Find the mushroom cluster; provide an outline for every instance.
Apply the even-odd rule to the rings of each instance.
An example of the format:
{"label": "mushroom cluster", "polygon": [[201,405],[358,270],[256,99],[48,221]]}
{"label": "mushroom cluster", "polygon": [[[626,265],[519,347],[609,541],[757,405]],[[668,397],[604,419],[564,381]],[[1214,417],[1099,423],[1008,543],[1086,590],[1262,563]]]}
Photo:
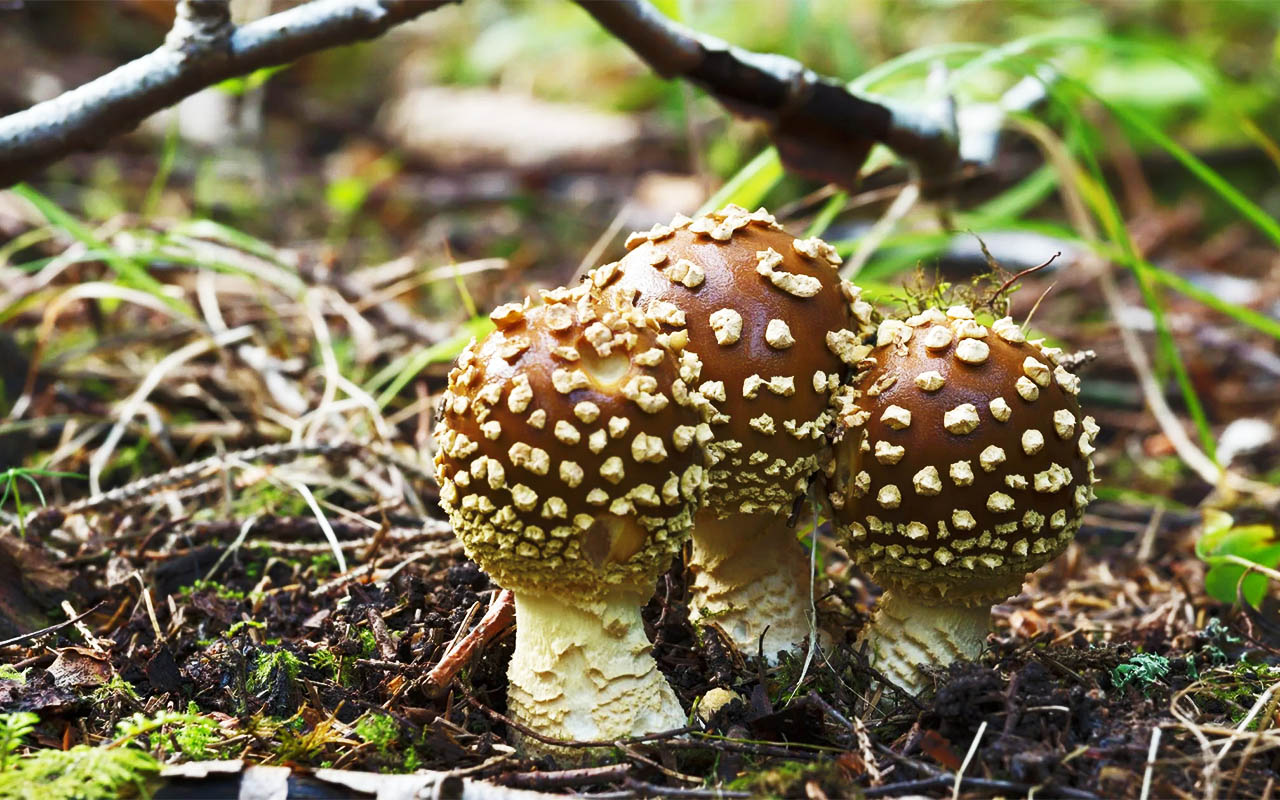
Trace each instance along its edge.
{"label": "mushroom cluster", "polygon": [[745,653],[763,651],[771,662],[777,653],[803,641],[811,634],[809,557],[788,521],[796,500],[804,496],[810,479],[830,458],[826,431],[832,420],[832,398],[850,371],[871,350],[861,342],[870,331],[871,306],[860,298],[858,289],[837,275],[840,258],[831,246],[817,238],[799,239],[785,232],[769,213],[731,206],[695,220],[684,217],[627,238],[628,254],[618,263],[598,268],[591,279],[627,292],[675,342],[689,371],[681,376],[700,390],[711,437],[706,443],[713,463],[706,503],[696,515],[689,561],[691,617],[716,622]]}
{"label": "mushroom cluster", "polygon": [[[718,624],[744,652],[774,656],[811,636],[809,559],[789,521],[816,478],[848,555],[887,589],[868,636],[882,672],[907,687],[919,687],[915,666],[977,656],[988,627],[990,605],[1018,590],[1024,576],[1066,548],[1092,495],[1090,454],[1097,427],[1077,404],[1078,379],[1057,363],[1057,350],[1027,340],[1008,317],[985,327],[962,305],[871,325],[872,307],[836,271],[841,259],[825,241],[792,237],[768,213],[731,206],[696,219],[682,217],[629,237],[624,258],[592,269],[580,284],[541,292],[541,303],[506,304],[492,313],[496,331],[464,350],[450,376],[435,433],[441,500],[468,555],[516,597],[517,635],[510,670],[509,712],[542,736],[607,742],[684,725],[683,709],[652,658],[639,613],[660,575],[688,540],[693,619]],[[589,758],[526,740],[525,749]]]}
{"label": "mushroom cluster", "polygon": [[990,606],[1018,592],[1025,576],[1063,551],[1078,529],[1084,507],[1092,499],[1094,420],[1082,414],[1076,398],[1080,380],[1057,362],[1061,351],[1030,340],[1008,316],[983,326],[968,307],[956,306],[946,310],[931,309],[905,320],[888,319],[879,324],[873,353],[844,399],[839,416],[839,442],[830,498],[835,526],[850,557],[886,589],[867,636],[879,670],[901,687],[920,688],[917,664],[940,665],[979,654],[989,626]]}
{"label": "mushroom cluster", "polygon": [[509,711],[526,726],[550,737],[594,741],[682,727],[684,711],[651,655],[639,611],[687,537],[706,490],[705,452],[695,431],[701,423],[696,388],[682,404],[670,392],[683,368],[641,311],[620,292],[605,293],[586,283],[543,293],[544,305],[508,304],[491,313],[497,330],[460,354],[442,401],[435,462],[443,505],[469,557],[514,594],[517,620],[516,647],[509,669]]}

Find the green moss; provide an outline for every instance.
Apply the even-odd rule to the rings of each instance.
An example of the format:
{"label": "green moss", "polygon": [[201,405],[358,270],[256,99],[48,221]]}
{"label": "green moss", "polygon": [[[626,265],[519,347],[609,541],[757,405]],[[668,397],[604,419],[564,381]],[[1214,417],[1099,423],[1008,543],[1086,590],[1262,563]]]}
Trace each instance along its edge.
{"label": "green moss", "polygon": [[257,692],[269,688],[276,675],[283,671],[286,681],[291,685],[297,678],[301,667],[301,663],[297,656],[286,650],[277,650],[259,655],[249,679],[249,687],[251,691]]}
{"label": "green moss", "polygon": [[375,746],[384,755],[389,754],[393,746],[399,741],[400,732],[398,723],[389,715],[370,712],[364,715],[356,722],[355,729],[356,733],[362,740]]}

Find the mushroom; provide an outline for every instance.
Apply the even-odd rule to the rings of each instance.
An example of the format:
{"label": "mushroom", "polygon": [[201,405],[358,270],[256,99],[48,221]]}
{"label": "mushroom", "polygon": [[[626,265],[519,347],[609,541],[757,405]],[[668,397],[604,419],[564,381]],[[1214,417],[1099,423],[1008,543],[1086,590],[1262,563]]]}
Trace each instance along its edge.
{"label": "mushroom", "polygon": [[[682,727],[686,715],[651,654],[638,609],[653,595],[656,581],[685,542],[705,490],[704,450],[695,438],[676,434],[701,422],[696,410],[674,402],[670,389],[681,367],[641,315],[620,293],[604,294],[588,284],[543,292],[544,305],[508,304],[491,313],[497,330],[464,350],[450,374],[435,435],[440,499],[468,555],[516,598],[516,645],[509,669],[508,709],[514,718],[539,734],[562,739],[611,740]],[[533,753],[551,752],[574,761],[599,754],[551,747],[525,736],[520,744]]]}
{"label": "mushroom", "polygon": [[886,590],[867,636],[878,669],[895,683],[916,691],[921,687],[918,664],[941,665],[978,656],[989,628],[990,606],[1020,591],[1025,576],[1064,551],[1079,527],[1083,510],[1093,497],[1091,453],[1098,428],[1092,417],[1083,416],[1076,398],[1080,380],[1056,363],[1060,351],[1026,337],[1008,316],[984,327],[965,306],[930,310],[905,320],[887,319],[879,325],[873,357],[846,396],[840,412],[836,467],[830,499],[835,527],[850,557]]}
{"label": "mushroom", "polygon": [[664,331],[669,346],[680,353],[681,373],[674,400],[699,389],[696,404],[709,426],[697,430],[714,459],[706,505],[696,516],[690,559],[692,618],[717,622],[747,654],[762,650],[771,657],[810,635],[810,557],[787,521],[797,500],[805,495],[810,477],[831,458],[825,430],[832,418],[831,399],[849,369],[869,352],[855,331],[870,332],[871,306],[860,299],[858,289],[838,276],[839,257],[831,246],[817,238],[799,239],[785,232],[769,212],[730,206],[697,219],[682,217],[627,238],[628,253],[621,261],[596,268],[587,279],[595,286],[613,286],[632,294],[649,321]]}

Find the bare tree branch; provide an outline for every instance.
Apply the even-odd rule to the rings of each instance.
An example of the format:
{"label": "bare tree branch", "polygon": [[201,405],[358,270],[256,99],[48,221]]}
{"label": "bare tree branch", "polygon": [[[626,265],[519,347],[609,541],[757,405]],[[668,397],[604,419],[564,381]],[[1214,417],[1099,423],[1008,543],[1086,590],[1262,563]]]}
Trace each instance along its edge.
{"label": "bare tree branch", "polygon": [[455,0],[315,0],[236,28],[230,21],[227,0],[179,0],[176,22],[160,48],[84,85],[25,110],[0,119],[0,188],[16,183],[73,151],[93,148],[113,136],[132,130],[146,117],[222,80],[250,73],[259,68],[284,64],[320,50],[379,36],[388,29]]}
{"label": "bare tree branch", "polygon": [[964,113],[958,126],[954,106],[947,98],[928,110],[900,108],[858,96],[833,80],[824,79],[793,59],[773,54],[753,53],[691,30],[668,19],[647,0],[576,0],[588,13],[665,78],[681,77],[703,88],[734,113],[766,122],[784,165],[804,176],[848,186],[853,185],[872,145],[882,142],[917,167],[925,184],[949,179],[965,157],[975,154],[994,155],[993,141],[1001,116],[1016,104],[1019,109],[1029,107],[1044,98],[1043,84],[1020,84],[1005,102],[988,108],[996,113],[993,125],[963,125],[964,121],[977,122],[981,117]]}
{"label": "bare tree branch", "polygon": [[[1030,107],[1044,98],[1044,78],[1028,78],[999,103],[957,110],[946,96],[926,110],[902,108],[860,96],[785,56],[749,52],[671,22],[646,0],[576,0],[586,11],[666,78],[682,77],[705,89],[732,112],[766,122],[784,164],[798,174],[847,186],[853,185],[872,145],[881,142],[915,165],[925,187],[945,183],[963,161],[985,161],[995,156],[995,139],[1005,112]],[[222,80],[290,61],[324,49],[378,36],[390,28],[455,0],[316,0],[236,28],[231,22],[227,0],[179,0],[175,24],[159,49],[61,96],[0,119],[0,189],[24,179],[71,152],[93,148],[115,135],[131,130],[148,116]]]}

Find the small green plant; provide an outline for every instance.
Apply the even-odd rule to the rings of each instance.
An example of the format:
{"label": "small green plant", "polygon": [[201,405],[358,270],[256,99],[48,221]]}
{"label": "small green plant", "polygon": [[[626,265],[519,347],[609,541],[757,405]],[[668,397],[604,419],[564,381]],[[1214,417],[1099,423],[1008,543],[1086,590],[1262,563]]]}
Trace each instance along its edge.
{"label": "small green plant", "polygon": [[356,734],[364,741],[372,744],[384,755],[389,754],[392,747],[400,738],[399,724],[389,715],[368,712],[357,721],[355,727]]}
{"label": "small green plant", "polygon": [[217,723],[211,719],[199,715],[199,707],[191,701],[186,714],[187,720],[174,731],[172,739],[181,753],[192,760],[207,760],[217,755],[215,745],[219,738]]}
{"label": "small green plant", "polygon": [[173,712],[161,712],[151,717],[135,714],[121,721],[116,728],[116,738],[101,746],[77,745],[67,750],[42,749],[25,756],[17,755],[23,738],[31,732],[38,721],[36,714],[24,713],[0,715],[0,797],[22,800],[105,800],[119,797],[126,786],[141,795],[146,795],[146,781],[159,770],[159,762],[137,741],[170,725],[187,726],[199,717]]}
{"label": "small green plant", "polygon": [[206,590],[212,590],[217,598],[229,601],[243,601],[246,596],[244,592],[226,586],[216,581],[208,581],[201,579],[197,579],[190,585],[181,587],[180,594],[185,597]]}
{"label": "small green plant", "polygon": [[1228,657],[1223,649],[1223,645],[1237,644],[1241,641],[1240,637],[1234,635],[1221,622],[1217,617],[1210,619],[1198,636],[1206,642],[1200,648],[1207,657],[1211,666],[1224,666],[1228,661]]}
{"label": "small green plant", "polygon": [[25,535],[25,524],[26,510],[21,500],[20,481],[27,481],[35,491],[41,506],[47,505],[42,489],[32,476],[67,478],[84,478],[84,476],[74,473],[22,468],[14,467],[0,472],[0,485],[3,485],[3,493],[0,497],[0,509],[2,509],[12,495],[20,532]]}
{"label": "small green plant", "polygon": [[312,556],[311,561],[311,568],[317,580],[322,581],[326,580],[335,571],[337,564],[333,554],[328,552],[324,552]]}
{"label": "small green plant", "polygon": [[125,786],[132,786],[138,794],[145,794],[145,781],[160,769],[155,758],[145,751],[132,747],[112,748],[77,745],[65,751],[49,749],[40,750],[17,761],[12,768],[0,774],[0,796],[22,800],[107,800],[118,797]]}
{"label": "small green plant", "polygon": [[361,655],[366,658],[370,657],[376,652],[377,646],[376,638],[371,630],[367,628],[362,628],[357,631],[361,646]]}
{"label": "small green plant", "polygon": [[232,624],[224,634],[224,638],[231,638],[237,635],[247,628],[260,629],[266,629],[266,623],[253,620],[242,620]]}
{"label": "small green plant", "polygon": [[19,670],[10,665],[0,665],[0,680],[6,680],[15,682],[21,685],[25,685],[30,668]]}
{"label": "small green plant", "polygon": [[1118,690],[1131,683],[1137,683],[1145,696],[1149,696],[1152,689],[1170,670],[1170,662],[1166,657],[1150,653],[1138,653],[1130,658],[1129,661],[1114,668],[1111,675],[1112,682]]}
{"label": "small green plant", "polygon": [[316,670],[333,678],[339,685],[348,686],[352,685],[355,656],[339,656],[328,650],[318,650],[309,656],[310,662]]}
{"label": "small green plant", "polygon": [[1205,577],[1205,588],[1210,595],[1224,603],[1235,603],[1240,595],[1249,604],[1257,608],[1267,591],[1269,576],[1249,570],[1251,563],[1270,570],[1280,566],[1280,541],[1270,525],[1236,526],[1230,515],[1218,510],[1209,509],[1204,512],[1203,530],[1195,546],[1197,556],[1210,565]]}
{"label": "small green plant", "polygon": [[121,697],[134,701],[138,701],[139,697],[135,688],[132,684],[125,680],[118,673],[112,675],[110,679],[91,694],[92,703],[99,704],[106,703]]}
{"label": "small green plant", "polygon": [[17,751],[22,745],[22,741],[34,728],[39,721],[38,715],[30,712],[19,712],[15,713],[0,715],[0,773],[5,772],[17,755]]}

